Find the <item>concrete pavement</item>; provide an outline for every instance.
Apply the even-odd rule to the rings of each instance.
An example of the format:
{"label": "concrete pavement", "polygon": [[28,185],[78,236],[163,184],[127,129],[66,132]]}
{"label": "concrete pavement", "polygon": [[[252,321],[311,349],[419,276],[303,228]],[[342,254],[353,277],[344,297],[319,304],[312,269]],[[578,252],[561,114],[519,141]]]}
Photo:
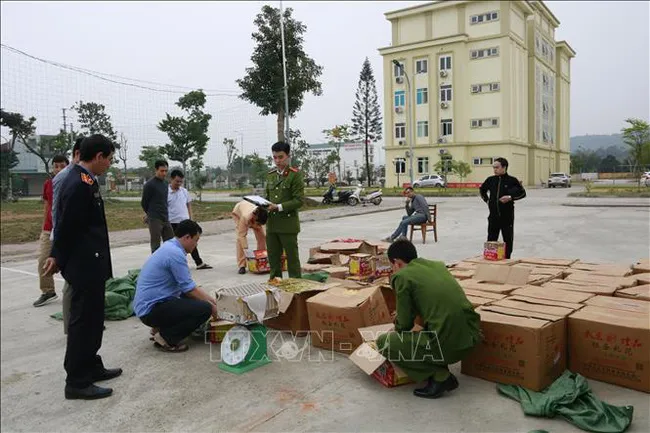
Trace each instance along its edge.
{"label": "concrete pavement", "polygon": [[[459,389],[435,402],[412,397],[413,384],[387,390],[351,363],[346,356],[335,354],[332,360],[319,363],[279,361],[240,376],[221,371],[210,359],[211,346],[191,341],[190,351],[179,354],[164,354],[154,349],[148,339],[148,329],[135,318],[108,323],[100,353],[108,367],[124,367],[124,375],[105,384],[115,389],[112,398],[95,402],[67,401],[63,399],[64,371],[62,366],[65,344],[61,323],[48,316],[61,308],[60,301],[37,309],[30,305],[39,294],[34,259],[2,263],[1,284],[1,431],[279,431],[476,432],[525,432],[536,429],[567,432],[581,431],[560,418],[543,419],[524,416],[518,403],[498,395],[495,384],[459,374],[459,364],[451,367],[461,383]],[[533,190],[527,199],[517,204],[515,228],[514,256],[575,257],[590,261],[629,263],[648,256],[650,208],[586,208],[562,206],[567,197],[555,190]],[[439,204],[439,242],[422,244],[418,232],[413,239],[422,257],[451,261],[479,254],[485,237],[487,210],[482,201],[472,198],[428,199]],[[299,239],[304,260],[310,247],[336,237],[379,239],[393,231],[402,213],[401,209],[369,215],[305,222]],[[216,269],[192,272],[200,285],[226,285],[249,281],[264,281],[266,276],[236,275],[234,234],[230,230],[202,237],[199,247],[206,261]],[[650,395],[591,380],[589,382],[597,396],[610,404],[635,406],[635,420],[629,432],[650,431],[648,412]],[[149,254],[148,242],[112,248],[115,275],[140,267]],[[57,279],[59,293],[63,283]]]}

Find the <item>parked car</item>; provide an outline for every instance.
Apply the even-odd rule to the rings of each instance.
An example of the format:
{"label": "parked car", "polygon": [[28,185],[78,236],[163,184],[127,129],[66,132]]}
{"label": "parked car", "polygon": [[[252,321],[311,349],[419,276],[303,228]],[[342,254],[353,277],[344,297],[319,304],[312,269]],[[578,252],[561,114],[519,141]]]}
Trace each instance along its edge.
{"label": "parked car", "polygon": [[650,180],[650,171],[647,171],[646,173],[645,171],[641,177],[641,179],[646,181],[649,180]]}
{"label": "parked car", "polygon": [[554,188],[558,186],[563,187],[571,187],[571,177],[564,173],[552,173],[549,178],[548,183],[548,188]]}
{"label": "parked car", "polygon": [[443,176],[437,175],[425,175],[420,178],[413,183],[413,188],[424,187],[438,187],[442,188],[446,187],[446,182]]}

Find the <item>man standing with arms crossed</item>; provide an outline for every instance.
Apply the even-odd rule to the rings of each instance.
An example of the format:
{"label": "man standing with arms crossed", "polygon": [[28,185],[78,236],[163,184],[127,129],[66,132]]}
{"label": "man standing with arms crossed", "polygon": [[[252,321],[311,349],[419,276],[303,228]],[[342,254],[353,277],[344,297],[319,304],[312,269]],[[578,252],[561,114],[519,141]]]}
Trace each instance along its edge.
{"label": "man standing with arms crossed", "polygon": [[270,279],[282,278],[281,257],[284,249],[286,253],[289,278],[301,278],[301,269],[297,238],[300,231],[299,210],[303,205],[304,193],[304,182],[302,173],[296,167],[290,167],[290,145],[285,142],[276,142],[272,147],[273,158],[276,168],[267,173],[266,184],[266,197],[271,203],[268,207],[268,215],[266,240],[270,270]]}
{"label": "man standing with arms crossed", "polygon": [[115,378],[122,373],[122,369],[105,369],[101,358],[97,353],[101,346],[103,333],[105,289],[105,281],[112,277],[112,265],[104,205],[96,177],[105,173],[111,165],[115,147],[111,141],[102,135],[96,134],[84,139],[81,145],[79,164],[72,167],[61,188],[57,210],[58,218],[51,255],[44,266],[44,275],[51,275],[60,269],[66,281],[70,283],[72,292],[70,318],[64,366],[67,373],[65,392],[65,399],[97,399],[112,395],[112,389],[95,386],[94,382]]}
{"label": "man standing with arms crossed", "polygon": [[156,175],[144,184],[141,201],[141,205],[146,215],[143,217],[143,221],[148,224],[150,235],[150,242],[152,254],[161,245],[161,237],[164,242],[174,237],[174,233],[169,221],[168,210],[168,184],[165,179],[168,169],[168,163],[163,160],[159,160],[155,162]]}
{"label": "man standing with arms crossed", "polygon": [[480,194],[482,198],[488,205],[489,210],[488,223],[488,241],[498,241],[500,231],[506,246],[506,258],[510,260],[513,249],[514,229],[514,201],[522,199],[526,197],[526,192],[520,181],[507,173],[508,165],[508,161],[504,158],[496,158],[493,163],[494,175],[487,178],[480,187]]}

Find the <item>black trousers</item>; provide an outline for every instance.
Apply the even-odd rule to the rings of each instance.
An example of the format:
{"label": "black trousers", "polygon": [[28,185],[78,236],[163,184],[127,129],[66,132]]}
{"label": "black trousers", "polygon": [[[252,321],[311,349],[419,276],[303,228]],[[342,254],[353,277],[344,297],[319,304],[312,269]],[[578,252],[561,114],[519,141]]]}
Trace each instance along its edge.
{"label": "black trousers", "polygon": [[[203,263],[203,261],[199,254],[198,249],[198,247],[191,252],[191,255],[196,265],[199,266]],[[171,223],[172,230],[173,230],[175,234],[175,231],[179,223]]]}
{"label": "black trousers", "polygon": [[97,353],[101,346],[103,336],[105,283],[98,282],[84,285],[79,283],[70,286],[71,294],[67,343],[64,365],[67,375],[66,384],[75,388],[84,388],[93,384],[93,377],[104,369],[101,357]]}
{"label": "black trousers", "polygon": [[497,241],[501,232],[503,240],[506,244],[506,258],[510,259],[513,250],[514,228],[514,214],[510,215],[490,215],[488,218],[488,241]]}
{"label": "black trousers", "polygon": [[161,335],[167,343],[173,346],[178,345],[180,342],[208,320],[212,313],[212,307],[210,303],[203,301],[181,297],[182,298],[166,300],[155,305],[149,314],[141,317],[141,321],[146,325],[153,328],[158,328]]}

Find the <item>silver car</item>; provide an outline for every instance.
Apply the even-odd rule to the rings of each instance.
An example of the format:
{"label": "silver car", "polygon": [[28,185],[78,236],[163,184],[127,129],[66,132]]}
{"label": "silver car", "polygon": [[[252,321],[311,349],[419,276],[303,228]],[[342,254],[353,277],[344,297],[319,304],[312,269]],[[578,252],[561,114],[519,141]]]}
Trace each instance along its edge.
{"label": "silver car", "polygon": [[548,188],[554,188],[558,186],[567,188],[567,187],[571,188],[571,177],[564,173],[552,173],[549,178],[548,183]]}
{"label": "silver car", "polygon": [[425,175],[420,178],[413,183],[413,188],[424,187],[438,187],[442,188],[446,187],[446,181],[442,176],[438,175]]}

